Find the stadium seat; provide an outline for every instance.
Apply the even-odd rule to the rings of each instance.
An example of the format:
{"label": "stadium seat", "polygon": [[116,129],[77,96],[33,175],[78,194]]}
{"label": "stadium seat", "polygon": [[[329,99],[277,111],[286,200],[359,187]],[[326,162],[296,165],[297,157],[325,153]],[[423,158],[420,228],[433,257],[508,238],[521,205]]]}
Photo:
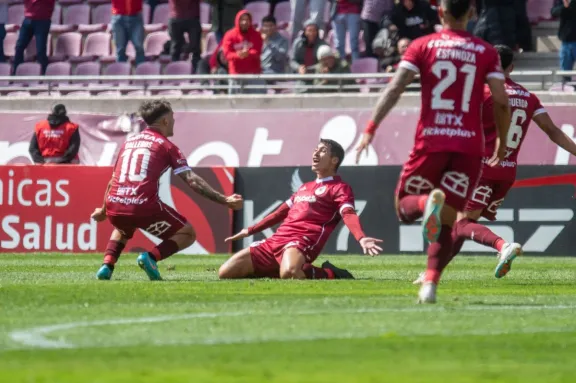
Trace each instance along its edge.
{"label": "stadium seat", "polygon": [[36,96],[41,97],[60,97],[61,95],[62,94],[58,91],[53,91],[47,92],[49,91],[45,91],[41,92],[37,92]]}
{"label": "stadium seat", "polygon": [[[161,67],[160,63],[156,62],[144,62],[137,66],[135,72],[135,77],[141,76],[160,75]],[[160,81],[156,80],[154,81],[147,81],[147,85],[158,85]],[[132,83],[135,84],[143,84],[143,81],[133,80]]]}
{"label": "stadium seat", "polygon": [[116,90],[108,90],[110,91],[106,91],[98,92],[96,95],[100,97],[121,97],[121,92]]}
{"label": "stadium seat", "polygon": [[[99,76],[101,73],[101,64],[97,62],[84,62],[86,63],[81,63],[77,65],[73,72],[73,76]],[[71,86],[88,86],[93,81],[85,81],[83,82],[73,82]],[[67,84],[63,84],[64,86]]]}
{"label": "stadium seat", "polygon": [[170,14],[170,8],[168,4],[160,4],[155,7],[152,17],[152,20],[150,24],[145,24],[145,32],[148,33],[162,31],[167,29],[168,22]]}
{"label": "stadium seat", "polygon": [[161,31],[163,32],[154,32],[147,35],[144,42],[144,46],[145,54],[148,58],[152,59],[156,59],[162,54],[164,47],[165,43],[170,40],[170,38],[167,32]]}
{"label": "stadium seat", "polygon": [[[126,62],[117,62],[110,64],[104,69],[103,76],[129,76],[131,73],[131,64]],[[128,84],[130,80],[113,80],[104,82],[108,85],[113,85]]]}
{"label": "stadium seat", "polygon": [[77,32],[68,32],[59,35],[56,40],[53,54],[49,58],[50,62],[63,61],[75,56],[80,56],[81,51],[82,35]]}
{"label": "stadium seat", "polygon": [[68,62],[56,62],[54,63],[50,63],[47,67],[45,74],[47,76],[70,76],[71,74],[71,64]]}
{"label": "stadium seat", "polygon": [[148,3],[144,3],[143,6],[142,10],[142,14],[144,22],[144,24],[148,24],[150,21],[150,17],[151,9]]}
{"label": "stadium seat", "polygon": [[208,57],[212,55],[218,46],[218,44],[215,33],[213,32],[209,32],[206,36],[206,42],[205,49],[203,55],[203,57]]}
{"label": "stadium seat", "polygon": [[[167,65],[166,66],[163,71],[164,75],[192,75],[192,63],[189,61],[175,61],[177,62],[172,62]],[[163,80],[161,84],[170,84],[179,85],[189,83],[189,81],[175,80]]]}
{"label": "stadium seat", "polygon": [[10,57],[14,57],[15,53],[15,49],[16,43],[18,37],[18,33],[7,33],[3,43],[4,52],[5,56]]}
{"label": "stadium seat", "polygon": [[50,30],[53,33],[64,33],[73,31],[77,30],[79,25],[86,24],[90,24],[90,6],[86,4],[74,4],[64,9],[62,20],[62,24],[51,25]]}
{"label": "stadium seat", "polygon": [[8,16],[7,23],[5,26],[7,32],[14,32],[18,30],[24,18],[25,11],[24,4],[14,4],[9,6],[8,11]]}
{"label": "stadium seat", "polygon": [[69,93],[68,93],[64,96],[71,97],[90,97],[91,95],[89,91],[74,91]]}
{"label": "stadium seat", "polygon": [[10,92],[5,96],[12,97],[29,97],[31,96],[30,92],[26,91],[12,91],[14,92]]}
{"label": "stadium seat", "polygon": [[165,90],[157,92],[157,95],[162,95],[167,96],[165,95],[172,96],[182,96],[183,94],[184,93],[180,90]]}
{"label": "stadium seat", "polygon": [[78,26],[78,31],[82,33],[90,33],[102,31],[106,31],[111,21],[112,12],[111,9],[111,4],[102,4],[93,8],[92,11],[91,24],[83,24]]}
{"label": "stadium seat", "polygon": [[70,60],[73,62],[84,62],[96,60],[101,57],[111,56],[111,34],[104,32],[95,32],[97,33],[92,33],[87,36],[80,56],[71,57]]}
{"label": "stadium seat", "polygon": [[551,20],[551,9],[554,3],[554,0],[527,0],[527,12],[529,20],[533,23],[537,23],[544,20]]}
{"label": "stadium seat", "polygon": [[[0,76],[2,77],[6,77],[11,75],[11,65],[8,63],[0,63]],[[7,86],[9,85],[9,81],[0,81],[0,86]]]}
{"label": "stadium seat", "polygon": [[[15,76],[41,76],[41,65],[38,63],[21,63],[16,69]],[[33,86],[38,85],[39,81],[26,81],[24,82],[16,82],[15,85],[28,86]]]}
{"label": "stadium seat", "polygon": [[289,1],[284,1],[276,4],[274,11],[274,15],[276,19],[278,27],[281,29],[286,29],[291,21],[291,5]]}
{"label": "stadium seat", "polygon": [[270,14],[270,3],[266,1],[254,1],[246,4],[244,9],[251,13],[252,17],[252,23],[256,25],[261,25],[262,19]]}
{"label": "stadium seat", "polygon": [[200,19],[203,32],[208,32],[210,31],[212,27],[211,20],[211,7],[208,3],[201,2],[200,5]]}

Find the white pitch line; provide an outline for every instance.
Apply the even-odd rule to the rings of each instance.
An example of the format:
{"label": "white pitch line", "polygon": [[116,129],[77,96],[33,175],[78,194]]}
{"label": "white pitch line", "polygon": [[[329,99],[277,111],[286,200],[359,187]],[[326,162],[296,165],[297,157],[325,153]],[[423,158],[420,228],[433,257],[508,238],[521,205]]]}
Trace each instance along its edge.
{"label": "white pitch line", "polygon": [[[154,323],[190,319],[265,315],[269,316],[280,315],[286,315],[287,311],[265,311],[257,312],[251,311],[241,312],[207,312],[149,317],[131,318],[74,322],[45,326],[41,326],[13,331],[8,334],[11,340],[25,346],[48,349],[77,348],[81,347],[62,340],[51,340],[45,337],[54,332],[86,327],[146,323]],[[316,310],[289,312],[288,314],[297,316],[331,314],[351,314],[397,312],[444,312],[459,311],[540,310],[556,310],[575,309],[576,305],[486,305],[454,307],[423,306],[399,308],[377,308],[334,310]],[[257,337],[253,339],[243,338],[222,340],[218,339],[208,339],[196,343],[201,344],[246,343],[270,341],[279,341],[302,340],[292,337],[280,338],[260,339]],[[496,330],[487,332],[471,330],[470,333],[462,332],[455,334],[447,332],[416,332],[409,334],[399,334],[403,336],[426,335],[495,335],[505,333],[512,333],[505,330]],[[330,335],[315,337],[306,336],[302,339],[316,340],[320,339],[359,338],[375,335],[345,334]],[[535,329],[525,329],[528,333],[573,331],[572,329],[546,328],[539,328]],[[524,333],[521,331],[514,330],[518,333]]]}

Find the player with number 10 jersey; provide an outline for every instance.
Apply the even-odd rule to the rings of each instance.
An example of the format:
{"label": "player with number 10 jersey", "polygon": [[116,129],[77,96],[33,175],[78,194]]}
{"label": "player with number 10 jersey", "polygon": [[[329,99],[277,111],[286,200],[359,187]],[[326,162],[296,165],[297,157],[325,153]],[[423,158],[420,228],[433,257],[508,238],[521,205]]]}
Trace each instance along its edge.
{"label": "player with number 10 jersey", "polygon": [[[436,287],[444,268],[451,256],[452,242],[451,231],[458,212],[463,210],[480,176],[484,151],[484,134],[481,122],[481,107],[484,84],[488,83],[494,95],[500,137],[505,137],[509,122],[508,98],[504,88],[504,76],[497,51],[489,44],[466,31],[467,23],[473,11],[470,0],[441,0],[439,14],[443,24],[443,31],[419,38],[412,42],[399,65],[398,71],[378,102],[358,149],[358,158],[371,142],[379,124],[396,103],[408,84],[419,74],[421,83],[421,112],[416,131],[414,148],[403,168],[396,190],[396,213],[402,222],[411,223],[422,217],[423,237],[429,242],[427,271],[419,295],[419,302],[433,304],[436,300]],[[499,146],[496,155],[503,157],[503,152]]]}

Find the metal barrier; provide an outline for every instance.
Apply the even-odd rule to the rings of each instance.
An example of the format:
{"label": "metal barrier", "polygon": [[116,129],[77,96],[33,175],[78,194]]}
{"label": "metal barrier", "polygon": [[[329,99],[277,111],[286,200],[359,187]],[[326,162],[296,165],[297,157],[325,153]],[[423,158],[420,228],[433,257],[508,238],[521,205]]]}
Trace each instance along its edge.
{"label": "metal barrier", "polygon": [[[394,74],[386,73],[374,73],[372,74],[308,74],[304,75],[296,74],[228,75],[185,75],[121,76],[0,76],[0,84],[11,84],[6,86],[0,86],[0,93],[4,94],[17,91],[27,91],[33,93],[43,92],[50,96],[53,92],[66,93],[78,91],[86,91],[94,93],[115,91],[120,95],[135,91],[141,91],[145,94],[166,91],[180,91],[184,94],[196,95],[204,93],[224,93],[228,94],[243,93],[263,94],[272,91],[279,93],[325,93],[361,91],[366,92],[378,91],[385,87]],[[545,71],[520,71],[512,73],[512,77],[531,90],[547,90],[554,82],[561,82],[563,76],[576,76],[576,71],[543,70]],[[418,80],[408,88],[419,91]],[[328,84],[314,84],[314,80],[324,80]]]}

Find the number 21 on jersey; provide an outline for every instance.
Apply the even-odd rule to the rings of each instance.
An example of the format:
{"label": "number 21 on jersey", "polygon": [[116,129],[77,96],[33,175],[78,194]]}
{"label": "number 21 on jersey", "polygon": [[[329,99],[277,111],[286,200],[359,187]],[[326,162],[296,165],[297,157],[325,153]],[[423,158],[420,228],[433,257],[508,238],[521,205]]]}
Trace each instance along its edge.
{"label": "number 21 on jersey", "polygon": [[[455,110],[455,102],[461,102],[461,112],[469,112],[472,93],[476,72],[476,65],[465,64],[458,70],[455,64],[450,61],[436,61],[432,67],[432,73],[440,80],[432,91],[432,110],[447,110],[451,111]],[[455,100],[442,98],[442,94],[452,85],[456,82],[459,72],[465,74],[465,78],[464,87],[462,91],[462,100]]]}
{"label": "number 21 on jersey", "polygon": [[149,149],[145,148],[138,148],[136,149],[127,149],[123,151],[122,156],[121,173],[118,180],[119,183],[125,183],[127,178],[131,182],[142,182],[146,177],[151,153]]}

